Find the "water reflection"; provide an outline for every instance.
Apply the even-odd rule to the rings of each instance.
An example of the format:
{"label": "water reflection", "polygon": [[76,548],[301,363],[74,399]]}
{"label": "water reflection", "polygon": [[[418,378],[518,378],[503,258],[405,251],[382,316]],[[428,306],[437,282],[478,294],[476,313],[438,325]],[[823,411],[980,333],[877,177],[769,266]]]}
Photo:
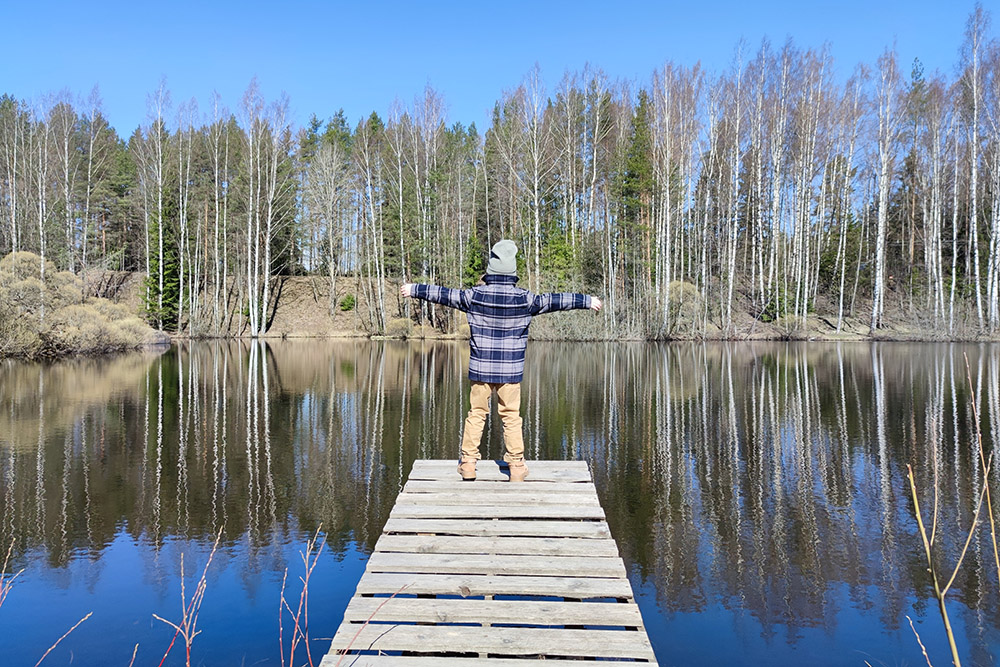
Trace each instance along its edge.
{"label": "water reflection", "polygon": [[[589,460],[612,529],[634,578],[659,656],[678,662],[713,662],[734,654],[746,662],[836,664],[850,650],[887,663],[923,661],[904,617],[913,616],[931,650],[946,655],[905,482],[906,464],[913,464],[924,507],[932,507],[935,487],[944,568],[950,571],[984,484],[999,498],[996,472],[985,480],[974,435],[972,402],[963,355],[967,355],[987,453],[1000,435],[1000,349],[996,346],[845,344],[618,345],[534,344],[529,348],[523,402],[526,448],[530,457]],[[234,608],[276,604],[275,574],[288,565],[287,549],[323,525],[334,560],[373,547],[414,458],[456,457],[467,401],[467,349],[457,342],[304,342],[184,344],[165,353],[43,365],[6,362],[0,365],[0,544],[14,543],[20,561],[44,553],[43,575],[59,579],[84,558],[95,581],[102,576],[102,559],[123,536],[142,546],[143,586],[163,597],[171,592],[178,568],[170,543],[210,545],[221,529],[224,548],[217,567],[239,579],[225,603]],[[949,600],[964,652],[974,663],[991,664],[998,645],[997,579],[988,530],[978,530]],[[502,454],[501,426],[490,419],[483,454],[495,458]],[[232,639],[233,628],[204,626],[203,650]],[[270,647],[247,659],[278,662]],[[712,632],[680,632],[693,619]],[[151,610],[135,602],[134,618],[147,618]],[[107,604],[94,596],[88,608]]]}

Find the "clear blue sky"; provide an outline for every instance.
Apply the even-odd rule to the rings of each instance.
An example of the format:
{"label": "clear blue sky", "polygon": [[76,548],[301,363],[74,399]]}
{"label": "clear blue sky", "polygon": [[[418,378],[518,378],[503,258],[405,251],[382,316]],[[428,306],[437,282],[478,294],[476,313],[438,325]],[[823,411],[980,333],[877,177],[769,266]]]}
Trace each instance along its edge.
{"label": "clear blue sky", "polygon": [[[669,60],[688,66],[698,61],[715,73],[728,66],[741,37],[754,52],[765,35],[779,47],[790,36],[801,48],[830,44],[839,77],[845,79],[858,61],[872,64],[885,47],[895,42],[905,74],[915,56],[921,58],[929,75],[937,70],[953,77],[967,17],[974,6],[972,0],[779,0],[560,1],[442,2],[267,2],[171,1],[55,2],[6,0],[0,7],[5,28],[0,61],[0,92],[31,101],[67,88],[73,96],[83,96],[98,84],[105,114],[123,137],[148,118],[146,99],[164,76],[174,105],[194,97],[203,113],[209,112],[213,89],[231,110],[237,111],[243,91],[255,75],[267,100],[287,92],[296,125],[304,124],[313,112],[324,119],[343,107],[352,125],[374,110],[384,117],[395,98],[408,105],[429,83],[445,98],[448,121],[474,122],[484,131],[492,106],[504,89],[514,88],[537,61],[550,91],[567,70],[581,70],[586,63],[602,68],[610,77],[646,82],[654,69]],[[991,37],[998,34],[1000,0],[987,0],[982,4],[992,15]]]}

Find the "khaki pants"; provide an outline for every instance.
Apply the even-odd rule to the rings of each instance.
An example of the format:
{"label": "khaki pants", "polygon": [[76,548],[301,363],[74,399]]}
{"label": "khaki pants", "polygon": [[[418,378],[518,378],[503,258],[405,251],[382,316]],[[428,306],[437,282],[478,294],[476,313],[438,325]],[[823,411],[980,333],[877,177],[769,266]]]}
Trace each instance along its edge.
{"label": "khaki pants", "polygon": [[520,383],[494,383],[472,382],[470,397],[471,407],[464,425],[461,453],[463,460],[469,458],[477,460],[481,458],[479,449],[486,418],[490,408],[489,398],[495,390],[498,398],[498,411],[504,426],[505,461],[523,460],[524,450],[522,430],[522,419],[520,415]]}

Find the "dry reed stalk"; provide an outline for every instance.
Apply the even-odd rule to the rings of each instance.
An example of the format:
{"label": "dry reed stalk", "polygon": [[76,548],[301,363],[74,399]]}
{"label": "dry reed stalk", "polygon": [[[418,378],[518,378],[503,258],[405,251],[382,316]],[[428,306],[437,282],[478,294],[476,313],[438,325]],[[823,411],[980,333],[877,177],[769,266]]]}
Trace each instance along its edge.
{"label": "dry reed stalk", "polygon": [[[978,524],[984,501],[988,501],[988,510],[990,517],[991,534],[998,571],[998,581],[1000,581],[1000,556],[998,556],[996,533],[989,491],[989,476],[992,469],[993,453],[986,457],[983,447],[981,429],[976,403],[977,399],[971,376],[967,355],[964,355],[970,391],[974,423],[983,475],[983,486],[968,533],[958,559],[946,584],[941,588],[932,548],[936,544],[938,505],[937,471],[935,465],[935,482],[933,492],[933,523],[929,537],[922,518],[912,466],[907,465],[909,485],[914,506],[914,513],[922,541],[937,601],[952,655],[953,664],[957,667],[962,667],[954,634],[945,604],[945,597],[951,588],[967,553]],[[924,656],[930,665],[925,649]],[[917,635],[922,649],[925,648]]]}
{"label": "dry reed stalk", "polygon": [[924,645],[920,636],[915,627],[909,615],[905,616],[908,621],[920,647],[927,663],[929,667],[933,667],[927,652],[925,645]]}
{"label": "dry reed stalk", "polygon": [[354,643],[360,635],[363,630],[371,621],[386,603],[408,588],[409,584],[406,584],[383,601],[376,608],[365,621],[360,626],[346,647],[340,651],[341,655],[334,667],[340,667],[341,663],[347,655],[347,652],[351,650]]}
{"label": "dry reed stalk", "polygon": [[46,651],[35,665],[34,667],[38,667],[44,660],[58,645],[65,638],[77,628],[82,623],[90,618],[93,612],[89,612],[75,624],[65,633]]}
{"label": "dry reed stalk", "polygon": [[180,623],[174,623],[153,613],[153,617],[174,628],[175,633],[167,649],[159,663],[159,667],[163,665],[173,647],[178,636],[182,636],[185,640],[186,656],[186,666],[191,667],[191,649],[194,639],[201,631],[197,630],[198,617],[207,587],[207,572],[213,560],[220,542],[222,530],[220,528],[194,593],[189,601],[187,600],[184,576],[184,554],[181,555],[181,603],[182,617]]}
{"label": "dry reed stalk", "polygon": [[968,360],[967,355],[963,354],[967,371],[967,378],[973,398],[972,405],[975,429],[977,439],[979,455],[983,471],[983,481],[986,492],[987,509],[990,523],[991,538],[997,574],[998,580],[998,589],[1000,589],[1000,552],[998,552],[998,543],[994,516],[989,488],[989,470],[983,445],[981,428],[975,396],[975,391],[972,384],[971,371]]}
{"label": "dry reed stalk", "polygon": [[0,606],[1,608],[13,585],[14,581],[24,572],[23,568],[16,573],[8,574],[7,569],[12,555],[14,544],[13,539],[7,551],[3,564],[0,568]]}
{"label": "dry reed stalk", "polygon": [[[928,570],[931,575],[935,594],[939,607],[952,655],[953,663],[956,667],[960,667],[961,663],[954,635],[947,612],[945,604],[945,597],[953,584],[966,554],[979,521],[979,517],[985,497],[985,487],[979,498],[976,509],[965,543],[948,581],[942,589],[939,582],[938,573],[933,556],[934,536],[928,537],[927,531],[922,518],[912,467],[907,465],[908,472],[907,476],[914,505],[914,511],[928,563]],[[988,461],[986,471],[988,475],[992,462],[992,454]],[[934,492],[936,501],[937,488],[935,487]]]}
{"label": "dry reed stalk", "polygon": [[286,567],[283,576],[281,589],[279,599],[279,654],[281,661],[281,666],[284,667],[285,663],[284,656],[283,623],[283,608],[285,604],[285,591],[288,571]]}
{"label": "dry reed stalk", "polygon": [[290,640],[288,662],[290,666],[294,665],[294,655],[300,642],[305,645],[308,663],[310,667],[315,667],[311,651],[308,624],[308,598],[309,582],[313,571],[316,566],[325,546],[325,536],[321,541],[319,537],[321,524],[312,538],[307,541],[305,550],[300,552],[304,567],[304,576],[298,578],[302,583],[297,609],[293,611],[285,596],[287,576],[287,567],[284,572],[279,602],[279,643],[282,667],[285,663],[283,632],[283,615],[286,609],[293,621],[292,635]]}

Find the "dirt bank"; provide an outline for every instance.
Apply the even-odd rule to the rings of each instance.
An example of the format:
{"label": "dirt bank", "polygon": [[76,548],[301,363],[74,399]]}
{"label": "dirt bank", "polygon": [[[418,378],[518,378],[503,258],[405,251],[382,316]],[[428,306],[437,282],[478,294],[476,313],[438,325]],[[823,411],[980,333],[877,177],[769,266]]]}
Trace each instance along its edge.
{"label": "dirt bank", "polygon": [[[747,313],[736,313],[732,330],[726,333],[717,323],[710,322],[706,329],[699,331],[683,321],[669,334],[669,338],[679,340],[719,340],[914,341],[985,341],[998,339],[981,335],[966,323],[959,324],[953,336],[936,330],[932,322],[923,321],[918,315],[908,319],[897,313],[887,314],[885,327],[870,336],[867,314],[845,317],[838,332],[836,311],[809,314],[805,326],[780,322],[765,323],[756,320]],[[325,277],[289,276],[276,279],[271,321],[266,338],[322,338],[367,337],[373,334],[366,325],[368,306],[355,278],[339,277],[336,284],[336,307],[330,312],[329,282]],[[647,338],[647,332],[630,330],[623,324],[613,329],[606,313],[557,313],[537,319],[532,325],[532,338],[553,340],[566,339],[613,340]],[[143,274],[104,273],[89,278],[94,294],[122,303],[138,314],[142,309]],[[408,337],[427,338],[467,337],[466,319],[459,314],[444,312],[437,327],[412,325]],[[386,306],[391,321],[401,310],[396,283],[386,286]],[[346,310],[339,305],[352,298],[355,306]]]}

